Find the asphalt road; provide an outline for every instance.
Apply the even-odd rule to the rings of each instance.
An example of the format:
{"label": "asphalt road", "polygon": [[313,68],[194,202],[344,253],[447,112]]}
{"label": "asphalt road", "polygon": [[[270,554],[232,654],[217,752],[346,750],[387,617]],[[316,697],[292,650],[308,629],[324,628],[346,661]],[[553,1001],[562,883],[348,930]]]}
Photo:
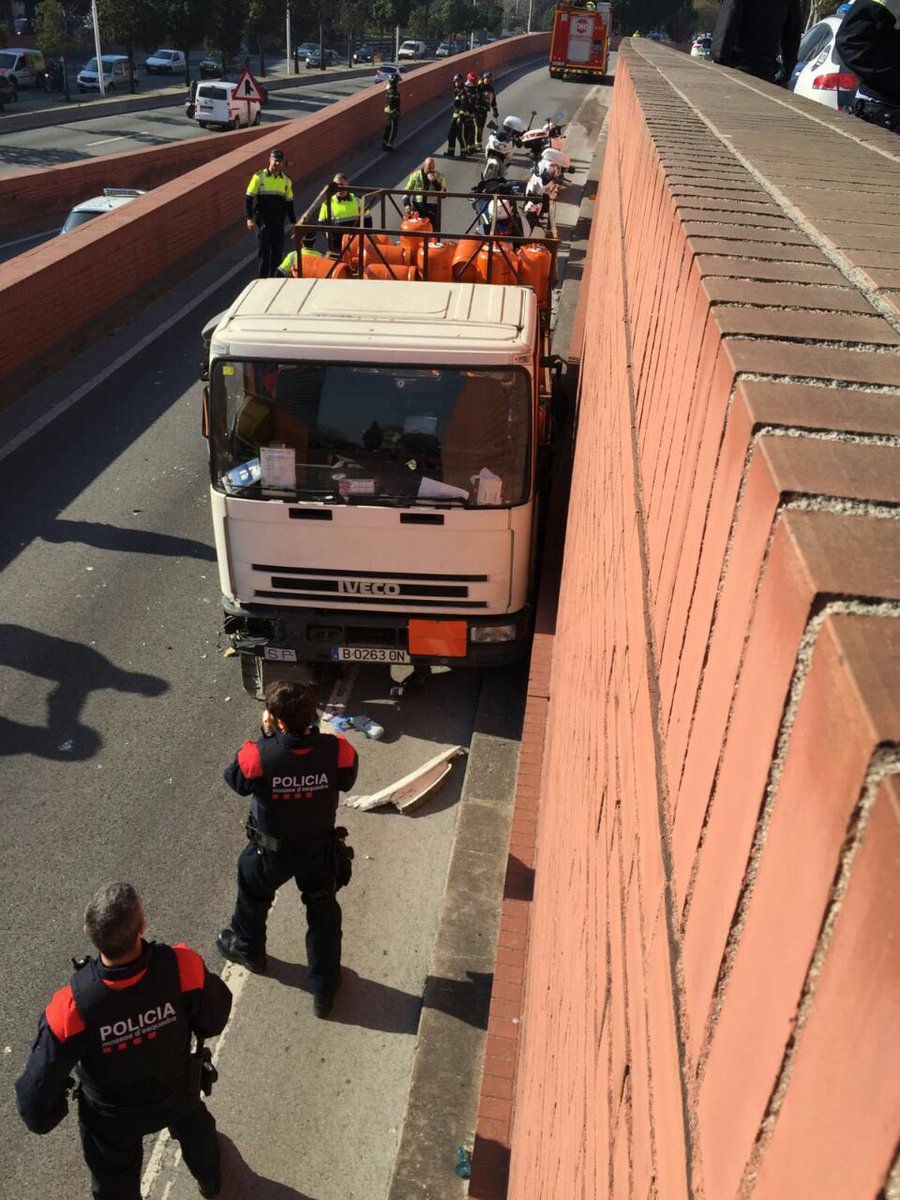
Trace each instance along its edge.
{"label": "asphalt road", "polygon": [[[5,569],[0,637],[0,752],[5,758],[5,817],[0,845],[0,943],[2,1080],[0,1103],[0,1198],[65,1200],[88,1192],[73,1119],[42,1141],[23,1131],[12,1106],[12,1083],[26,1057],[40,1009],[69,976],[69,958],[86,950],[80,915],[94,889],[109,878],[131,878],[144,895],[152,937],[187,941],[220,971],[214,938],[231,913],[235,857],[242,843],[243,803],[225,789],[220,772],[236,747],[255,732],[260,708],[241,691],[238,666],[218,651],[218,588],[210,525],[205,448],[199,435],[198,332],[254,272],[250,236],[0,418],[4,521],[0,525],[0,561]],[[419,1009],[452,841],[464,764],[457,764],[451,783],[414,818],[346,811],[358,862],[344,900],[346,983],[331,1023],[315,1022],[302,989],[304,974],[298,901],[286,891],[273,912],[269,976],[232,979],[241,993],[219,1065],[224,1077],[213,1103],[226,1136],[230,1179],[223,1196],[289,1200],[382,1200],[405,1108]],[[481,680],[477,672],[436,673],[423,697],[397,701],[386,671],[368,667],[356,677],[348,710],[373,715],[387,730],[380,743],[352,734],[361,757],[359,792],[372,792],[450,744],[469,744]],[[611,89],[550,81],[542,69],[519,76],[500,90],[503,110],[529,112],[537,95],[542,109],[581,113],[571,130],[579,171],[568,191],[574,206]],[[409,121],[395,155],[369,154],[346,166],[352,179],[396,187],[445,134],[443,118],[417,133]],[[197,1194],[179,1166],[165,1156],[152,1159],[151,1196],[175,1200]],[[452,191],[469,187],[477,174],[475,164],[441,161]],[[31,437],[26,431],[41,412],[48,423]]]}

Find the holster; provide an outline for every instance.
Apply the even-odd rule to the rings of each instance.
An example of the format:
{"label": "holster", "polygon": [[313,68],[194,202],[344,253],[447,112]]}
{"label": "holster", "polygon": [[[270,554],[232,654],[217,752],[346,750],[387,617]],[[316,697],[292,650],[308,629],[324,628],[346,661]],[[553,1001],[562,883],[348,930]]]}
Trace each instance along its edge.
{"label": "holster", "polygon": [[336,891],[348,885],[352,877],[352,864],[355,854],[353,847],[347,844],[346,840],[349,835],[348,830],[344,827],[336,827],[333,832],[333,845],[335,884]]}
{"label": "holster", "polygon": [[189,1094],[193,1097],[207,1096],[211,1095],[213,1084],[218,1080],[218,1072],[212,1062],[212,1051],[205,1046],[204,1039],[197,1037],[196,1046],[190,1057],[189,1072]]}

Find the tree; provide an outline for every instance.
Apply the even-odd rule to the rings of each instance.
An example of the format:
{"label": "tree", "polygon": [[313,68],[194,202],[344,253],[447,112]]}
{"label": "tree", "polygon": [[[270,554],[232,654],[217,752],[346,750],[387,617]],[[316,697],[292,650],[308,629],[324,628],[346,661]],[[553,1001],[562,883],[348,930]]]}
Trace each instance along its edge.
{"label": "tree", "polygon": [[209,24],[213,5],[212,0],[165,0],[161,7],[167,33],[173,47],[183,51],[185,58],[185,85],[190,86],[190,73],[189,56],[191,47],[202,40]]}
{"label": "tree", "polygon": [[68,47],[68,38],[64,12],[57,0],[44,0],[38,5],[36,17],[35,31],[38,44],[48,56],[62,56]]}
{"label": "tree", "polygon": [[221,55],[223,76],[227,76],[229,64],[237,57],[241,48],[242,32],[247,22],[248,10],[248,0],[218,0],[212,7],[206,27],[205,36],[205,46],[208,52]]}
{"label": "tree", "polygon": [[98,0],[98,19],[102,38],[124,46],[130,62],[131,91],[135,91],[135,74],[134,51],[135,45],[146,45],[154,43],[164,32],[164,26],[160,23],[158,6],[148,5],[142,0]]}
{"label": "tree", "polygon": [[286,9],[283,0],[249,0],[247,7],[246,28],[248,42],[255,43],[259,54],[259,73],[262,77],[266,74],[265,61],[265,38],[275,36],[284,23]]}

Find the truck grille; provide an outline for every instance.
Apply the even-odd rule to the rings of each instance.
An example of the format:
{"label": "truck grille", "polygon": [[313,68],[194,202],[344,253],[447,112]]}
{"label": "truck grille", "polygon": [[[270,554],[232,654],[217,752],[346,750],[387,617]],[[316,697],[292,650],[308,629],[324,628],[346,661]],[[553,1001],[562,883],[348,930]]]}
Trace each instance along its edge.
{"label": "truck grille", "polygon": [[270,588],[254,590],[257,598],[277,598],[323,602],[350,603],[364,602],[367,606],[440,608],[445,607],[474,609],[487,607],[487,601],[471,600],[469,584],[489,582],[488,575],[449,575],[445,574],[354,571],[335,569],[295,568],[266,564],[253,564],[253,570],[269,575]]}

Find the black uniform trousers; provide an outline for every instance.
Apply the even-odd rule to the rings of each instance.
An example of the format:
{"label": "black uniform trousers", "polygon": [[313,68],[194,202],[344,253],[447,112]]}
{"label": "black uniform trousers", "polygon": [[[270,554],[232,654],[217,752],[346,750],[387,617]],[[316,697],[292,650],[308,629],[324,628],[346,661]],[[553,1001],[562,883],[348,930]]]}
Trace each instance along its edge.
{"label": "black uniform trousers", "polygon": [[275,852],[259,848],[255,843],[249,842],[239,857],[237,898],[231,925],[241,950],[251,959],[260,959],[265,954],[267,917],[277,891],[284,883],[293,877],[306,910],[307,922],[306,946],[309,990],[315,994],[331,991],[338,981],[341,960],[342,912],[336,897],[333,839],[329,836],[307,847]]}
{"label": "black uniform trousers", "polygon": [[399,113],[389,113],[387,117],[383,139],[383,145],[386,147],[392,147],[399,125]]}
{"label": "black uniform trousers", "polygon": [[84,1157],[92,1177],[91,1187],[94,1200],[141,1200],[141,1181],[143,1150],[142,1137],[167,1126],[170,1134],[180,1145],[185,1164],[196,1180],[209,1181],[217,1177],[220,1170],[220,1153],[215,1121],[201,1099],[191,1097],[161,1119],[144,1118],[140,1111],[119,1118],[98,1113],[83,1096],[79,1102],[79,1127]]}
{"label": "black uniform trousers", "polygon": [[264,224],[258,228],[258,258],[259,262],[258,277],[263,278],[278,276],[278,268],[284,257],[284,250],[285,232],[283,219],[276,224]]}

